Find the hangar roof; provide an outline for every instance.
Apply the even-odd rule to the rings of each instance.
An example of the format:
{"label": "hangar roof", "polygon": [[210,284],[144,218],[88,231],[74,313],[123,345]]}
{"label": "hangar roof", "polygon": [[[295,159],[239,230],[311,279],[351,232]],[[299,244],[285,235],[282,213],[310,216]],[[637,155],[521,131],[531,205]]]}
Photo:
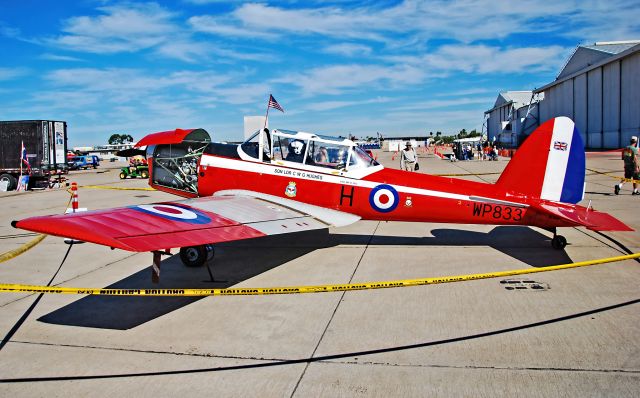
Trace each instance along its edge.
{"label": "hangar roof", "polygon": [[617,42],[597,42],[592,45],[585,45],[580,47],[594,50],[611,54],[613,55],[618,54],[640,43],[640,41],[619,41]]}
{"label": "hangar roof", "polygon": [[534,93],[539,93],[551,87],[575,76],[627,56],[628,55],[640,51],[640,40],[632,41],[608,42],[597,42],[592,45],[588,45],[578,46],[574,52],[568,60],[555,81],[535,90]]}
{"label": "hangar roof", "polygon": [[493,108],[485,112],[485,114],[492,112],[494,109],[499,108],[506,105],[513,105],[517,109],[518,109],[529,104],[531,100],[532,96],[532,91],[504,91],[499,94],[494,104]]}

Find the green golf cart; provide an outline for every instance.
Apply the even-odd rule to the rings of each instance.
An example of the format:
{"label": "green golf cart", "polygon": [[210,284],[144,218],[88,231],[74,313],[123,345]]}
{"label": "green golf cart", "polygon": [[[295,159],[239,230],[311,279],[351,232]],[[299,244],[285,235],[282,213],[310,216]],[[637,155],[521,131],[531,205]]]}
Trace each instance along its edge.
{"label": "green golf cart", "polygon": [[122,167],[119,175],[120,179],[133,178],[137,178],[139,177],[145,179],[149,177],[149,170],[148,165],[130,165],[132,166]]}

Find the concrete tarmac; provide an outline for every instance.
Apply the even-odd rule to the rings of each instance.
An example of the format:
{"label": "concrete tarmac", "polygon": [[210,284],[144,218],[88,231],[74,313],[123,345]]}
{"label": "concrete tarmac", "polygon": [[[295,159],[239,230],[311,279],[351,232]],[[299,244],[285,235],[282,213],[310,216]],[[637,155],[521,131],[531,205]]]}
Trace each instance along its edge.
{"label": "concrete tarmac", "polygon": [[[623,262],[516,277],[407,288],[302,295],[181,298],[117,297],[45,295],[0,352],[0,396],[159,396],[194,395],[293,397],[322,396],[427,396],[466,397],[527,396],[539,397],[594,396],[636,397],[640,395],[640,262]],[[640,252],[639,232],[598,233],[581,228],[561,229],[569,244],[562,252],[550,248],[550,233],[536,228],[495,226],[362,221],[344,228],[217,245],[213,269],[216,282],[209,282],[206,268],[186,269],[176,255],[163,260],[160,287],[238,287],[328,284],[454,275],[544,266]],[[137,254],[89,244],[74,245],[53,284],[61,286],[139,288],[150,287],[150,253]],[[29,216],[64,212],[69,196],[65,190],[21,193],[0,193],[0,254],[34,239],[11,227],[9,221]],[[13,260],[0,264],[1,283],[46,284],[58,268],[68,248],[60,238],[48,237],[39,245]],[[617,197],[613,193],[614,178],[588,171],[585,202],[610,213],[640,231],[639,197],[632,196],[629,183]],[[428,156],[420,160],[421,172],[436,174],[479,173],[459,178],[494,182],[509,160],[450,162]],[[80,189],[80,206],[95,209],[176,199],[161,192]],[[31,294],[1,293],[0,298],[0,333],[5,337],[39,296]],[[145,180],[119,180],[117,168],[73,172],[70,177],[81,185],[104,184],[120,187],[146,187]],[[587,156],[587,168],[621,175],[622,164],[616,152]],[[390,153],[379,153],[382,164],[398,168]]]}

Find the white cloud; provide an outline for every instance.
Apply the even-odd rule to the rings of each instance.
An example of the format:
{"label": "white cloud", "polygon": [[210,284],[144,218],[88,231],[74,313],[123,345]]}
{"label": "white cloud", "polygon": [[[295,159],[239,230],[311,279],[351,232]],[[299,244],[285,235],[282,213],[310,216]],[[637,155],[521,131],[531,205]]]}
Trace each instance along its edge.
{"label": "white cloud", "polygon": [[190,19],[194,28],[200,31],[225,36],[248,37],[253,36],[256,40],[273,39],[273,35],[285,36],[298,35],[316,35],[384,42],[391,46],[410,46],[421,45],[431,39],[444,37],[465,43],[481,40],[501,39],[515,33],[548,32],[552,31],[566,37],[601,35],[605,32],[614,32],[626,35],[639,33],[638,25],[629,15],[637,10],[637,0],[613,0],[603,3],[596,0],[553,2],[541,1],[529,3],[527,7],[509,0],[462,0],[453,2],[446,0],[406,0],[396,5],[387,8],[375,2],[354,7],[325,6],[301,8],[287,8],[255,3],[242,4],[227,14],[196,17]]}
{"label": "white cloud", "polygon": [[265,94],[271,91],[269,84],[259,83],[252,84],[243,84],[232,87],[222,88],[218,88],[212,91],[213,98],[224,102],[236,105],[241,104],[254,104],[260,102],[260,100],[264,98]]}
{"label": "white cloud", "polygon": [[0,67],[0,81],[5,80],[9,80],[23,76],[27,74],[28,74],[28,70],[25,68],[10,68]]}
{"label": "white cloud", "polygon": [[449,97],[462,96],[467,96],[479,94],[493,93],[497,90],[486,88],[468,88],[470,89],[459,90],[450,92],[446,92],[438,93],[437,96],[445,96]]}
{"label": "white cloud", "polygon": [[133,52],[156,46],[166,41],[178,31],[172,20],[176,15],[154,3],[141,3],[136,4],[109,6],[98,8],[103,14],[95,17],[83,16],[73,17],[65,21],[62,30],[66,33],[50,40],[50,43],[70,50],[95,53]]}
{"label": "white cloud", "polygon": [[482,45],[448,45],[440,47],[435,53],[426,55],[418,61],[429,68],[451,72],[481,73],[481,74],[501,72],[502,73],[542,71],[554,70],[558,68],[564,60],[563,55],[567,50],[560,46],[512,48],[504,49],[497,47]]}
{"label": "white cloud", "polygon": [[259,4],[251,3],[243,5],[234,11],[234,16],[246,26],[267,30],[276,30],[285,32],[310,33],[332,36],[363,38],[380,38],[378,34],[367,28],[371,24],[379,21],[379,16],[366,9],[357,9],[346,12],[342,9],[334,7],[328,7],[313,9],[286,9]]}
{"label": "white cloud", "polygon": [[50,53],[45,53],[40,56],[40,58],[45,60],[60,61],[80,62],[85,61],[81,59],[76,57],[62,55]]}
{"label": "white cloud", "polygon": [[312,111],[324,111],[347,107],[379,103],[385,103],[393,100],[390,98],[382,97],[379,97],[368,100],[338,101],[329,101],[313,102],[305,108]]}
{"label": "white cloud", "polygon": [[175,40],[173,41],[169,41],[158,47],[157,52],[159,54],[169,58],[178,59],[187,62],[192,63],[209,60],[212,50],[211,46],[204,43],[195,42],[187,40]]}
{"label": "white cloud", "polygon": [[194,16],[188,19],[188,22],[194,31],[216,35],[243,38],[266,40],[274,39],[278,37],[277,35],[251,28],[241,26],[237,26],[231,23],[226,21],[227,18],[214,17],[205,15],[206,16]]}
{"label": "white cloud", "polygon": [[405,88],[418,84],[424,84],[429,78],[444,77],[454,73],[483,74],[508,73],[527,73],[556,70],[561,66],[565,59],[566,49],[561,46],[513,48],[503,48],[484,45],[469,45],[460,44],[442,46],[434,52],[423,55],[395,57],[389,57],[386,61],[393,61],[390,65],[354,64],[324,66],[274,79],[274,83],[290,84],[299,87],[302,95],[307,97],[318,94],[336,95],[351,91],[382,90]]}
{"label": "white cloud", "polygon": [[387,88],[421,82],[426,75],[422,69],[408,65],[387,66],[379,65],[367,65],[351,64],[349,65],[338,65],[316,68],[304,73],[295,74],[274,80],[274,82],[290,84],[299,87],[305,96],[310,96],[316,94],[340,94],[346,90],[361,89],[365,87],[374,88]]}
{"label": "white cloud", "polygon": [[372,51],[371,47],[365,45],[352,43],[343,43],[339,44],[330,45],[324,48],[323,52],[341,55],[349,57],[358,56],[366,56],[370,55]]}
{"label": "white cloud", "polygon": [[[169,95],[177,91],[182,96],[190,97],[205,94],[209,95],[213,101],[231,102],[235,103],[239,102],[240,94],[224,94],[224,90],[234,90],[227,87],[235,77],[208,71],[199,72],[189,71],[177,71],[165,75],[159,74],[151,74],[147,71],[135,69],[115,68],[100,69],[86,68],[73,68],[69,69],[59,69],[45,75],[45,79],[55,87],[61,88],[66,91],[73,91],[80,97],[97,98],[104,104],[123,106],[127,104],[135,104],[145,107],[147,102],[159,95]],[[75,107],[72,102],[68,108]]]}
{"label": "white cloud", "polygon": [[491,97],[479,97],[475,98],[460,98],[448,100],[434,100],[415,102],[390,108],[393,112],[410,111],[421,111],[429,109],[452,108],[458,108],[467,107],[470,105],[477,105],[481,104],[488,105],[492,104],[495,98]]}

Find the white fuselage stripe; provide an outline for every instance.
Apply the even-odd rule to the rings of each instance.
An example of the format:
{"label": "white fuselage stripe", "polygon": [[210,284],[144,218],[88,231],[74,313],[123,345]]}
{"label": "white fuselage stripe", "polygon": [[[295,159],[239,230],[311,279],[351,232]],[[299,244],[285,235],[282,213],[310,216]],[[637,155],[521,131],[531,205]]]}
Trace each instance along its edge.
{"label": "white fuselage stripe", "polygon": [[[315,172],[310,170],[292,169],[287,166],[281,166],[277,165],[219,157],[205,154],[201,160],[201,167],[211,167],[265,174],[309,180],[313,181],[361,187],[372,189],[381,184],[380,182],[361,180],[348,177]],[[463,200],[467,201],[499,203],[506,205],[523,206],[522,204],[503,201],[498,199],[484,198],[475,196],[472,198],[468,195],[459,194],[398,185],[390,184],[399,192],[457,200]]]}
{"label": "white fuselage stripe", "polygon": [[[574,123],[569,118],[556,118],[554,124],[553,132],[550,143],[549,152],[541,194],[541,199],[556,201],[560,201],[568,163],[574,127]],[[561,150],[554,147],[556,144],[561,145],[566,144],[566,148]]]}

